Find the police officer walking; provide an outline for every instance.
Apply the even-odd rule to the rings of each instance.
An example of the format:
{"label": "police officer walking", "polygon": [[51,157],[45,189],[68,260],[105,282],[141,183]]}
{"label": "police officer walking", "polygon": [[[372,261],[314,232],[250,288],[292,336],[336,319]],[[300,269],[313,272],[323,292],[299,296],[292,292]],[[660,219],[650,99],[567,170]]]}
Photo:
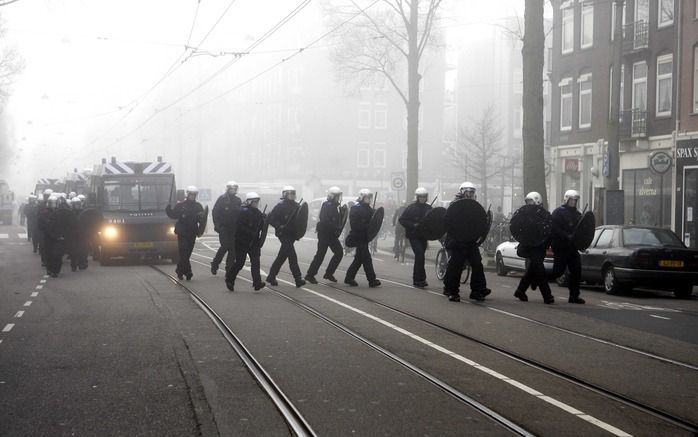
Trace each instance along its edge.
{"label": "police officer walking", "polygon": [[333,255],[323,276],[323,278],[333,282],[337,282],[334,274],[342,259],[343,255],[343,248],[339,240],[339,236],[342,232],[344,224],[340,213],[340,209],[342,197],[342,191],[338,186],[329,187],[327,199],[322,205],[319,215],[319,219],[316,230],[318,237],[317,251],[310,265],[304,279],[312,284],[317,284],[318,282],[315,277],[326,255],[328,248],[332,249]]}
{"label": "police officer walking", "polygon": [[65,197],[53,197],[49,199],[49,205],[55,207],[48,220],[48,227],[46,231],[47,253],[47,273],[53,277],[58,277],[62,268],[63,256],[69,249],[69,245],[73,238],[77,225],[77,221],[66,201]]}
{"label": "police officer walking", "polygon": [[33,242],[33,253],[37,253],[38,247],[38,239],[36,242],[33,235],[36,233],[37,215],[37,197],[33,194],[28,195],[28,202],[24,209],[24,213],[26,217],[27,231],[27,240]]}
{"label": "police officer walking", "polygon": [[[449,297],[449,301],[460,302],[460,279],[466,260],[469,264],[471,269],[471,275],[470,284],[471,292],[469,298],[473,300],[483,301],[492,292],[487,287],[481,255],[479,251],[479,245],[474,242],[465,242],[459,241],[447,234],[445,244],[450,256],[444,278],[444,294]],[[468,199],[477,200],[476,187],[470,182],[464,182],[460,187],[459,193],[455,195],[454,202],[461,199]]]}
{"label": "police officer walking", "polygon": [[241,208],[237,224],[237,232],[235,240],[235,263],[226,269],[226,276],[225,280],[228,290],[234,291],[234,284],[237,275],[244,266],[246,258],[249,256],[254,290],[256,291],[265,287],[266,283],[261,280],[260,269],[261,235],[266,217],[264,213],[259,210],[260,196],[254,192],[250,192],[246,194],[244,206]]}
{"label": "police officer walking", "polygon": [[369,189],[361,189],[356,204],[351,207],[349,215],[350,231],[347,240],[352,241],[356,248],[354,259],[347,270],[344,283],[353,286],[359,286],[355,279],[356,275],[362,266],[371,288],[379,287],[381,283],[377,278],[373,266],[372,259],[369,248],[369,225],[373,216],[374,211],[371,205],[373,194]]}
{"label": "police officer walking", "polygon": [[301,287],[307,283],[301,276],[294,244],[296,240],[293,220],[297,215],[300,205],[295,201],[296,197],[296,191],[294,187],[290,186],[285,186],[282,190],[282,199],[272,210],[268,218],[268,223],[275,228],[275,234],[280,241],[281,245],[277,256],[271,266],[266,280],[273,286],[279,285],[276,277],[279,272],[282,265],[288,259],[289,267],[294,278],[296,287]]}
{"label": "police officer walking", "polygon": [[[544,261],[547,249],[551,241],[546,241],[538,246],[526,246],[520,243],[517,251],[521,251],[528,260],[526,272],[521,279],[517,288],[514,294],[515,297],[522,301],[529,301],[526,292],[529,286],[538,287],[546,304],[550,304],[554,303],[554,298],[547,279],[544,265]],[[540,208],[544,208],[542,196],[537,192],[531,192],[525,196],[525,205],[534,205]]]}
{"label": "police officer walking", "polygon": [[189,281],[193,276],[190,259],[195,244],[196,238],[202,229],[206,219],[204,209],[200,203],[196,201],[198,190],[195,186],[187,186],[185,196],[185,200],[178,202],[173,209],[168,203],[166,210],[167,216],[178,221],[175,226],[175,232],[178,238],[179,259],[176,270],[177,277],[181,280],[185,277]]}
{"label": "police officer walking", "polygon": [[35,245],[38,245],[38,249],[41,257],[41,267],[47,267],[48,258],[46,248],[46,232],[49,225],[48,221],[51,214],[55,208],[58,196],[55,196],[49,208],[49,200],[53,194],[53,190],[47,188],[42,194],[42,200],[38,202],[36,215],[37,217],[37,224],[36,231],[34,236],[35,240]]}
{"label": "police officer walking", "polygon": [[425,254],[427,246],[427,240],[423,237],[419,231],[419,227],[424,217],[432,207],[427,203],[428,199],[428,192],[424,187],[420,187],[415,190],[415,201],[407,207],[398,219],[400,224],[404,227],[406,236],[409,241],[415,256],[413,270],[413,286],[420,288],[427,287],[425,265]]}
{"label": "police officer walking", "polygon": [[211,263],[211,274],[216,275],[223,258],[227,252],[226,265],[226,272],[235,262],[236,253],[235,244],[236,227],[241,205],[241,201],[237,194],[239,186],[235,181],[229,181],[226,185],[226,192],[217,199],[212,211],[212,217],[214,224],[214,229],[219,235],[220,246]]}
{"label": "police officer walking", "polygon": [[76,223],[76,228],[74,233],[70,242],[70,250],[71,270],[74,272],[78,270],[84,270],[88,267],[87,263],[88,249],[89,227],[87,223],[85,212],[83,206],[83,198],[76,196],[71,201],[72,211],[75,217]]}
{"label": "police officer walking", "polygon": [[564,195],[564,203],[552,212],[552,245],[554,256],[553,272],[550,276],[554,279],[564,275],[566,268],[570,274],[567,283],[569,294],[568,303],[584,304],[585,300],[580,297],[581,263],[581,257],[573,242],[574,232],[582,216],[577,208],[580,197],[578,192],[574,190],[567,190]]}

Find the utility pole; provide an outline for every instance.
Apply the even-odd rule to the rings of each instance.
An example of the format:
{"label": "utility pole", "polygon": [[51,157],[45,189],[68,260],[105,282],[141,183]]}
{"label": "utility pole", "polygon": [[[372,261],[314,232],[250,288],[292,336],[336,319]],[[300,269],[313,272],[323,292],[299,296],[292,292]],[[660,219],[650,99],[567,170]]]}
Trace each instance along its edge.
{"label": "utility pole", "polygon": [[[608,145],[607,149],[608,159],[608,172],[605,176],[605,186],[606,190],[615,190],[619,189],[619,150],[620,134],[619,130],[620,112],[620,103],[623,96],[620,95],[621,87],[622,58],[623,32],[623,18],[624,0],[614,0],[615,16],[615,28],[613,52],[613,71],[611,87],[612,93],[611,107],[609,116],[607,133]],[[631,124],[633,120],[629,120]]]}

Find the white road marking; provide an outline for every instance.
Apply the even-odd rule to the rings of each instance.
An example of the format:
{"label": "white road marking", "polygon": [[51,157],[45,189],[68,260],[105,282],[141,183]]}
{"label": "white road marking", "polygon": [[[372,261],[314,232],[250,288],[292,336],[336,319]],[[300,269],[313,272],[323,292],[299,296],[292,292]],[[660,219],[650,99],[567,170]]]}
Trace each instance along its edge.
{"label": "white road marking", "polygon": [[[398,326],[371,314],[306,287],[301,287],[300,289],[340,306],[374,321],[459,361],[496,378],[540,399],[598,427],[614,435],[619,436],[628,437],[632,435],[624,431],[583,412],[565,403],[544,394],[522,383],[508,377],[500,373],[441,346]],[[278,281],[291,285],[296,285],[288,281],[277,278]]]}
{"label": "white road marking", "polygon": [[18,311],[15,315],[14,317],[17,318],[21,318],[25,312],[26,311]]}
{"label": "white road marking", "polygon": [[49,278],[49,275],[43,275],[43,278]]}
{"label": "white road marking", "polygon": [[666,320],[671,320],[670,318],[657,315],[651,314],[650,313],[650,317]]}
{"label": "white road marking", "polygon": [[19,232],[18,237],[23,239],[27,238],[27,233],[20,233]]}
{"label": "white road marking", "polygon": [[37,297],[39,293],[37,292],[32,292],[30,296],[31,297]]}
{"label": "white road marking", "polygon": [[15,325],[11,323],[9,324],[8,324],[3,328],[2,332],[10,332]]}
{"label": "white road marking", "polygon": [[9,235],[5,233],[1,233],[3,234],[0,234],[0,239],[8,239]]}
{"label": "white road marking", "polygon": [[40,290],[43,288],[43,285],[37,285],[35,288],[35,289]]}
{"label": "white road marking", "polygon": [[26,307],[27,307],[31,306],[32,302],[33,301],[26,301],[23,306]]}
{"label": "white road marking", "polygon": [[0,345],[3,341],[2,338],[1,340],[0,338]]}
{"label": "white road marking", "polygon": [[41,282],[39,283],[43,284],[47,282],[47,280],[45,279],[43,279],[39,281]]}
{"label": "white road marking", "polygon": [[681,311],[675,309],[635,304],[624,302],[615,302],[602,300],[598,306],[619,310],[623,309],[630,310],[637,310],[635,311],[644,310],[654,311],[669,312],[675,312],[680,313]]}

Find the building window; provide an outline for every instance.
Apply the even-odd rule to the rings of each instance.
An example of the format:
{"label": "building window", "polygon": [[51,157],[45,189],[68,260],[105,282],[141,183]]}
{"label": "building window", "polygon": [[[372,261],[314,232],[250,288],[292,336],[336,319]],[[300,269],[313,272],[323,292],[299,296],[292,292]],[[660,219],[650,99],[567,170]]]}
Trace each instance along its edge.
{"label": "building window", "polygon": [[583,3],[581,7],[581,40],[580,45],[582,49],[592,47],[593,45],[593,21],[594,8],[592,4],[587,3]]}
{"label": "building window", "polygon": [[649,0],[635,0],[635,14],[634,18],[636,23],[643,22],[645,23],[649,21]]}
{"label": "building window", "polygon": [[357,153],[357,168],[368,168],[370,164],[370,153],[369,144],[364,142],[360,142],[358,146]]}
{"label": "building window", "polygon": [[377,129],[387,129],[387,104],[381,103],[376,103],[374,111],[374,127]]}
{"label": "building window", "polygon": [[633,75],[632,80],[633,84],[632,95],[632,106],[633,110],[642,111],[647,111],[647,64],[643,61],[638,63],[633,64]]}
{"label": "building window", "polygon": [[673,24],[674,14],[674,0],[658,0],[658,28],[670,26]]}
{"label": "building window", "polygon": [[[621,65],[620,79],[619,102],[619,113],[622,113],[624,109],[624,65]],[[611,110],[613,102],[613,93],[612,95],[614,77],[613,74],[614,74],[613,65],[610,70],[609,93],[609,118],[612,111]]]}
{"label": "building window", "polygon": [[300,131],[300,108],[288,108],[288,129],[292,132],[296,132]]}
{"label": "building window", "polygon": [[360,103],[358,111],[358,128],[363,129],[369,129],[371,125],[371,107],[370,103]]}
{"label": "building window", "polygon": [[[616,12],[616,3],[612,1],[611,6],[611,40],[615,40],[615,36],[616,28],[615,30]],[[624,2],[622,9],[622,27],[627,23],[626,13],[627,7],[626,9],[627,2]],[[624,29],[620,29],[623,31],[623,37],[626,35]]]}
{"label": "building window", "polygon": [[[694,99],[693,108],[693,113],[698,115],[698,46],[694,46],[694,61],[693,84],[693,101]],[[695,1],[698,3],[698,0]],[[698,4],[697,7],[698,9]]]}
{"label": "building window", "polygon": [[567,8],[562,10],[562,34],[561,53],[564,54],[571,53],[573,50],[574,38],[574,10],[571,8]]}
{"label": "building window", "polygon": [[592,89],[591,74],[584,74],[578,79],[579,87],[579,129],[589,128],[591,125],[592,101]]}
{"label": "building window", "polygon": [[[373,168],[387,168],[386,161],[386,148],[375,148],[374,153]],[[386,143],[376,143],[375,146],[378,147],[384,147]]]}
{"label": "building window", "polygon": [[560,131],[569,131],[572,127],[572,89],[571,78],[566,78],[559,84],[560,90]]}
{"label": "building window", "polygon": [[625,223],[651,226],[670,227],[671,223],[671,205],[672,179],[671,172],[663,175],[658,175],[648,169],[632,169],[622,171],[622,182],[625,200]]}
{"label": "building window", "polygon": [[670,116],[672,111],[672,82],[673,60],[672,55],[666,55],[657,58],[657,73],[656,96],[656,114],[658,117],[665,116]]}

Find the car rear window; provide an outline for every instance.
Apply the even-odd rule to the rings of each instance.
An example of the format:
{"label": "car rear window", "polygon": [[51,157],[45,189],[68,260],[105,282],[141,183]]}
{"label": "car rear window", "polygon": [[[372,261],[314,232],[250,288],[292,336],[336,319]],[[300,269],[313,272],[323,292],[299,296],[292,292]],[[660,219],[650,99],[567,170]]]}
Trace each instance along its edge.
{"label": "car rear window", "polygon": [[661,229],[626,228],[628,229],[623,229],[623,240],[625,246],[664,246],[683,247],[683,244],[674,233],[668,230]]}

